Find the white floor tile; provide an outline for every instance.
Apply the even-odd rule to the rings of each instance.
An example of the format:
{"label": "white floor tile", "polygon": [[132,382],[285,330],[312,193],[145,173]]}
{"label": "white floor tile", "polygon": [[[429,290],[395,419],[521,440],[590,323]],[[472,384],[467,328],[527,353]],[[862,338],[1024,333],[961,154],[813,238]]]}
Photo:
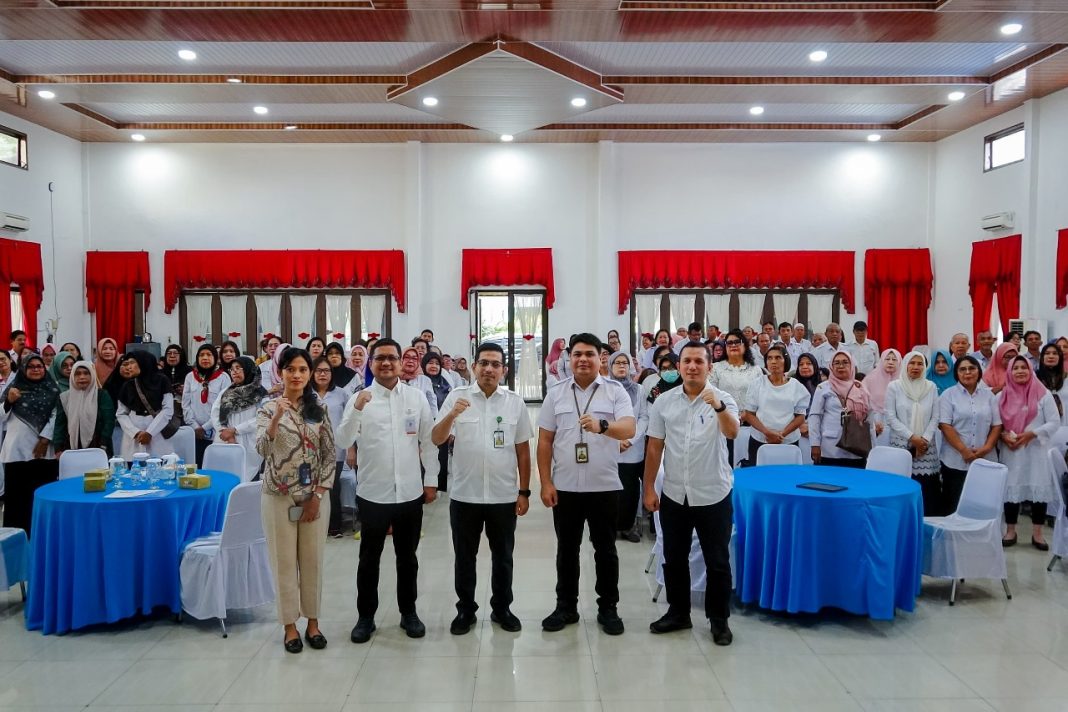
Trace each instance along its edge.
{"label": "white floor tile", "polygon": [[881,699],[904,698],[957,698],[973,696],[974,692],[933,658],[923,654],[911,655],[887,654],[822,655],[821,660],[852,696],[862,698]]}
{"label": "white floor tile", "polygon": [[88,705],[132,665],[134,661],[86,659],[74,662],[33,661],[24,663],[0,679],[0,706]]}
{"label": "white floor tile", "polygon": [[381,658],[372,656],[365,661],[350,693],[349,702],[369,703],[374,702],[471,702],[478,659],[474,657],[449,657],[420,659],[416,661],[393,658]]}
{"label": "white floor tile", "polygon": [[183,660],[180,666],[171,660],[142,660],[135,663],[96,699],[93,704],[148,706],[161,703],[176,705],[216,704],[244,669],[253,663],[247,660]]}
{"label": "white floor tile", "polygon": [[597,682],[591,657],[583,656],[568,657],[483,657],[478,660],[477,678],[474,693],[474,700],[480,702],[536,701],[541,702],[598,700]]}

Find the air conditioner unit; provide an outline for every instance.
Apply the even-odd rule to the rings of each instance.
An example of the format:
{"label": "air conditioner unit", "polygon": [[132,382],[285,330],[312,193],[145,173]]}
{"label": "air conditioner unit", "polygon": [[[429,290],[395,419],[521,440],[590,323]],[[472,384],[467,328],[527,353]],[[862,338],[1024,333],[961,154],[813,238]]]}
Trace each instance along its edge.
{"label": "air conditioner unit", "polygon": [[981,217],[981,226],[982,230],[995,231],[1010,229],[1014,227],[1014,212],[1001,212]]}
{"label": "air conditioner unit", "polygon": [[0,212],[0,229],[14,231],[25,231],[29,230],[30,222],[28,218],[12,214]]}
{"label": "air conditioner unit", "polygon": [[1010,318],[1008,322],[1009,326],[1008,331],[1018,333],[1022,335],[1028,331],[1036,331],[1042,335],[1043,342],[1049,338],[1049,328],[1047,320],[1027,317]]}

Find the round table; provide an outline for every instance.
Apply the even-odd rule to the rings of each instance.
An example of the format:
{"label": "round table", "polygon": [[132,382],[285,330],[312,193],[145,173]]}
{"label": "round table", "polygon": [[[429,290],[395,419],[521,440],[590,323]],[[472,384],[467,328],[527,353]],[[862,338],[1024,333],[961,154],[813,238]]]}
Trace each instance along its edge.
{"label": "round table", "polygon": [[[897,608],[912,612],[921,581],[923,510],[919,485],[907,477],[868,470],[806,465],[775,465],[736,471],[733,494],[736,540],[735,573],[740,600],[779,612],[816,612],[827,606],[878,619],[892,619]],[[800,488],[799,484],[812,482],[846,486],[848,490],[832,493]]]}
{"label": "round table", "polygon": [[47,634],[61,633],[99,623],[111,623],[164,605],[176,614],[181,610],[179,568],[182,547],[186,542],[222,528],[229,492],[240,482],[235,475],[211,471],[211,487],[201,490],[167,488],[168,495],[120,499],[105,499],[106,492],[85,493],[81,476],[52,483],[36,490],[33,511],[29,597],[26,607],[26,628]]}

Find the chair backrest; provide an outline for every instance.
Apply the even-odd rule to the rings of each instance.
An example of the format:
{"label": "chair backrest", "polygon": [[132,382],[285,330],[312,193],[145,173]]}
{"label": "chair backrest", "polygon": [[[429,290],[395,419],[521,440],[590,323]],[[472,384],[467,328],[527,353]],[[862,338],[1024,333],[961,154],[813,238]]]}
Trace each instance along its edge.
{"label": "chair backrest", "polygon": [[59,457],[59,480],[82,476],[87,470],[102,469],[108,469],[109,465],[106,452],[101,448],[71,449],[64,451]]}
{"label": "chair backrest", "polygon": [[757,451],[757,466],[769,465],[802,465],[802,454],[800,448],[794,445],[788,444],[764,444],[759,447]]}
{"label": "chair backrest", "polygon": [[237,485],[230,493],[220,541],[220,548],[228,548],[253,542],[265,538],[261,517],[261,502],[262,484],[258,482],[250,482]]}
{"label": "chair backrest", "polygon": [[908,450],[899,447],[885,446],[875,446],[870,452],[867,460],[866,469],[894,474],[911,478],[912,466],[912,457]]}
{"label": "chair backrest", "polygon": [[1068,471],[1068,464],[1065,459],[1064,454],[1055,446],[1048,449],[1048,458],[1052,472],[1053,484],[1055,495],[1055,501],[1050,503],[1051,507],[1054,511],[1054,516],[1059,518],[1064,512],[1064,504],[1066,500],[1066,494],[1063,488],[1063,477]]}
{"label": "chair backrest", "polygon": [[206,448],[203,463],[203,470],[217,470],[233,474],[243,482],[247,480],[245,473],[245,460],[246,454],[245,449],[241,444],[213,443]]}
{"label": "chair backrest", "polygon": [[175,434],[169,441],[174,449],[174,452],[183,459],[186,464],[195,464],[196,460],[195,434],[193,429],[188,426],[181,426]]}
{"label": "chair backrest", "polygon": [[984,521],[998,519],[1002,516],[1008,469],[1004,465],[983,459],[977,459],[969,466],[960,500],[956,510],[957,515],[971,519]]}
{"label": "chair backrest", "polygon": [[1061,426],[1054,434],[1052,440],[1053,446],[1057,448],[1063,457],[1068,447],[1068,426]]}

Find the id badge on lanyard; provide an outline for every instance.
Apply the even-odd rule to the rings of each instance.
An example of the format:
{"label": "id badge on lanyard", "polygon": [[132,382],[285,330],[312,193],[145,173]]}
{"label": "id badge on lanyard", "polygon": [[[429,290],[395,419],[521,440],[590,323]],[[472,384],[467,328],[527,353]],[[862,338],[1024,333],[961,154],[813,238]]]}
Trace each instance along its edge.
{"label": "id badge on lanyard", "polygon": [[[578,464],[587,464],[589,461],[589,454],[588,445],[584,440],[583,431],[579,425],[579,441],[575,445],[575,462]],[[574,386],[572,386],[572,394],[575,402],[577,419],[586,414],[599,387],[599,383],[595,384],[583,410],[579,410],[577,395],[575,393]]]}
{"label": "id badge on lanyard", "polygon": [[415,411],[410,409],[406,411],[404,422],[405,432],[409,435],[416,435],[418,431],[417,424],[418,426],[418,420]]}
{"label": "id badge on lanyard", "polygon": [[497,429],[493,431],[493,437],[492,444],[495,449],[501,449],[505,447],[505,433],[501,426],[503,419],[501,416],[496,416]]}

